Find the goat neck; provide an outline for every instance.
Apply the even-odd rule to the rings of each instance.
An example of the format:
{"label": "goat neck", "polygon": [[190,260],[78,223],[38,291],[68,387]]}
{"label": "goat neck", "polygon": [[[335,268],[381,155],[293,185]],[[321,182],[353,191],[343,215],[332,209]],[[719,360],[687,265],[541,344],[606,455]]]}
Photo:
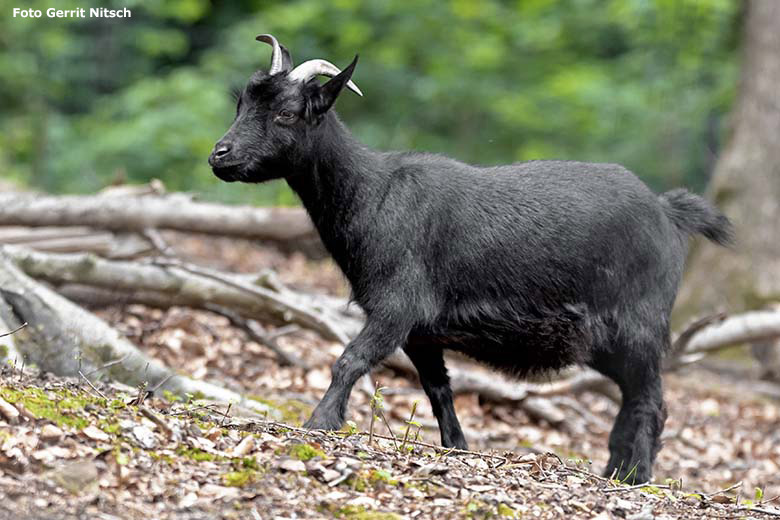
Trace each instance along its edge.
{"label": "goat neck", "polygon": [[311,136],[312,142],[309,153],[294,159],[292,166],[294,172],[286,178],[289,185],[300,198],[319,233],[326,247],[350,278],[351,271],[349,244],[358,248],[361,237],[360,230],[371,221],[376,210],[375,194],[384,181],[385,175],[381,153],[371,150],[357,141],[334,113],[330,112]]}

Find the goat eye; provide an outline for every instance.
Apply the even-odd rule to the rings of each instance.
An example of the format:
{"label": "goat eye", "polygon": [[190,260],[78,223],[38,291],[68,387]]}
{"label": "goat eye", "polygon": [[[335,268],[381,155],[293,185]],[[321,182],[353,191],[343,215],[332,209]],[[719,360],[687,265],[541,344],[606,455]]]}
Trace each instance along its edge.
{"label": "goat eye", "polygon": [[296,114],[289,110],[283,109],[276,115],[276,120],[283,123],[290,123],[294,121],[296,117]]}

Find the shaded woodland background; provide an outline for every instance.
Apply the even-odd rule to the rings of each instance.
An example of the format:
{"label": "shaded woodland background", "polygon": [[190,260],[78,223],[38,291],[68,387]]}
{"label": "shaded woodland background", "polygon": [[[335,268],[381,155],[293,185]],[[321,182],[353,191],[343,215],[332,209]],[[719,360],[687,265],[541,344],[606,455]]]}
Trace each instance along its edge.
{"label": "shaded woodland background", "polygon": [[[282,182],[248,189],[216,182],[204,159],[234,114],[231,86],[241,86],[255,69],[268,66],[269,49],[253,40],[259,32],[272,32],[291,50],[296,61],[322,56],[343,67],[357,52],[362,57],[355,78],[367,96],[340,100],[338,111],[364,143],[386,149],[415,149],[444,153],[472,163],[493,164],[532,159],[557,158],[623,163],[658,190],[684,185],[699,191],[705,187],[724,136],[728,112],[735,95],[738,71],[737,53],[744,2],[724,0],[639,1],[453,0],[361,2],[353,0],[237,1],[178,0],[163,2],[117,1],[101,5],[132,8],[132,19],[41,20],[10,18],[12,2],[1,0],[0,9],[0,93],[0,171],[5,179],[52,192],[91,192],[114,181],[144,182],[158,177],[172,190],[196,190],[208,199],[289,205],[298,203]],[[50,4],[35,0],[26,6],[44,10]],[[58,8],[82,5],[77,2],[58,2]]]}

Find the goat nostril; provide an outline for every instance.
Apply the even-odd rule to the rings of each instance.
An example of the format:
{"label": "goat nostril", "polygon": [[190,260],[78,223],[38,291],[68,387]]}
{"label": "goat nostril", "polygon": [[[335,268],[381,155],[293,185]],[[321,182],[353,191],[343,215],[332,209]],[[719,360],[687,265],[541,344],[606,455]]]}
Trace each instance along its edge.
{"label": "goat nostril", "polygon": [[231,149],[231,147],[227,145],[222,145],[215,150],[214,154],[215,158],[222,158],[228,155]]}

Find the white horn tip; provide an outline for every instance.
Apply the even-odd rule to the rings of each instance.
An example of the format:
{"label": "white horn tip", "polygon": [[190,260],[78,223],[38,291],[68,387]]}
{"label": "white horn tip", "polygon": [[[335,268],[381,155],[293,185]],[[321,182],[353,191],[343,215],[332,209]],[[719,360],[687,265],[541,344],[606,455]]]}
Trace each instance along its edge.
{"label": "white horn tip", "polygon": [[351,90],[356,94],[362,97],[363,97],[363,94],[361,90],[350,80],[347,84],[348,88]]}

